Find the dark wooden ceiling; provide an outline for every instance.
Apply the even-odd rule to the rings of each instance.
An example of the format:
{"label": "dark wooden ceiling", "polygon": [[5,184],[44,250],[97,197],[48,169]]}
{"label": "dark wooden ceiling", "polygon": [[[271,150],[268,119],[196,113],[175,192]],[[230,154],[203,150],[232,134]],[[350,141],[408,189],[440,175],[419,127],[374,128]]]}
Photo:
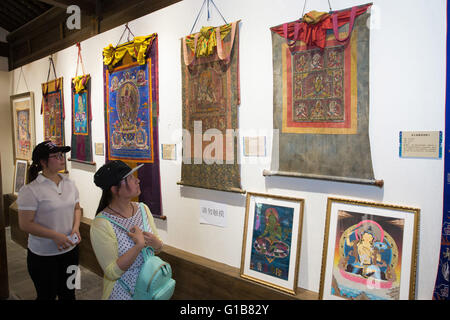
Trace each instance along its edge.
{"label": "dark wooden ceiling", "polygon": [[[0,0],[0,27],[8,31],[7,43],[0,43],[0,55],[8,55],[9,71],[21,66],[59,51],[96,35],[173,4],[182,0]],[[81,25],[79,29],[68,28],[66,22],[71,14],[67,14],[67,8],[72,5],[76,5],[80,8],[81,18]],[[149,30],[149,34],[158,30]]]}
{"label": "dark wooden ceiling", "polygon": [[45,12],[53,7],[53,6],[47,3],[39,1],[31,0],[0,0],[0,27],[8,31],[8,32],[12,32],[17,29],[36,18]]}

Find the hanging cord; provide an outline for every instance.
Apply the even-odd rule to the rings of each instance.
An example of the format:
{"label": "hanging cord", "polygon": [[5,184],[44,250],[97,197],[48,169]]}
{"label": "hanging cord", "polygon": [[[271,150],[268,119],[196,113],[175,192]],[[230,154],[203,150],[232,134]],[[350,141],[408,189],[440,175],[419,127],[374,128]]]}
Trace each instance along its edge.
{"label": "hanging cord", "polygon": [[128,23],[126,23],[125,26],[125,28],[116,46],[117,48],[120,43],[126,31],[128,30],[127,40],[129,43],[130,39],[130,33],[134,38],[135,36],[131,31],[131,30],[128,25]]}
{"label": "hanging cord", "polygon": [[[302,19],[304,15],[304,14],[307,1],[308,0],[305,0],[304,3],[304,4],[301,17],[299,18]],[[331,3],[330,5],[330,0],[326,0],[328,1],[329,9],[329,11],[332,12]]]}
{"label": "hanging cord", "polygon": [[23,77],[26,87],[28,93],[30,91],[28,87],[28,85],[26,81],[25,75],[23,73],[23,68],[22,66],[20,69],[19,77],[16,88],[15,93],[19,92],[18,91],[18,86],[19,88],[20,81],[22,74],[23,74]]}
{"label": "hanging cord", "polygon": [[48,71],[47,80],[46,82],[50,81],[49,80],[49,78],[51,70],[51,65],[53,68],[54,73],[55,77],[55,81],[57,78],[55,68],[54,62],[52,58],[52,55],[49,59],[49,67]]}
{"label": "hanging cord", "polygon": [[224,20],[225,24],[229,24],[227,22],[217,7],[213,0],[209,0],[214,6],[219,14],[223,20]]}
{"label": "hanging cord", "polygon": [[204,7],[205,3],[207,3],[207,19],[209,22],[210,16],[210,11],[209,7],[210,1],[216,9],[219,14],[222,18],[224,20],[225,24],[228,24],[224,17],[223,16],[220,11],[215,4],[213,0],[204,0],[204,1],[200,9],[193,25],[189,34],[193,34],[192,33],[197,22],[199,18]]}
{"label": "hanging cord", "polygon": [[83,62],[81,52],[81,46],[79,42],[75,45],[78,47],[78,53],[77,62],[76,73],[75,77],[77,77],[79,65],[80,60],[81,61],[81,65],[83,73],[83,75],[85,75],[85,71]]}
{"label": "hanging cord", "polygon": [[[51,65],[53,68],[53,69],[55,77],[55,86],[56,90],[59,90],[60,83],[57,79],[54,62],[53,61],[52,56],[50,56],[49,61],[49,68],[47,78],[46,84],[47,83],[49,82],[49,78],[51,70]],[[48,91],[48,85],[46,85],[43,94],[46,95],[47,95]]]}

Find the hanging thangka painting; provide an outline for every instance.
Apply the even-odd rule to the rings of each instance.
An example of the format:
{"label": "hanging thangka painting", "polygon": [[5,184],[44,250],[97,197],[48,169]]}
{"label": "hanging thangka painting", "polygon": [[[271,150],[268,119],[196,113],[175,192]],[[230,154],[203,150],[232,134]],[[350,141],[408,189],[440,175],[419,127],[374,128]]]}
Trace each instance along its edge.
{"label": "hanging thangka painting", "polygon": [[[283,24],[272,28],[274,91],[274,145],[270,172],[266,171],[264,175],[283,175],[381,185],[382,181],[374,180],[368,131],[369,107],[369,14],[370,4],[339,11],[327,13],[313,11],[305,15],[301,20]],[[277,144],[277,130],[279,134]]]}
{"label": "hanging thangka painting", "polygon": [[32,91],[20,94],[10,96],[12,116],[13,142],[14,159],[31,160],[36,138],[35,127],[34,102],[34,95]]}
{"label": "hanging thangka painting", "polygon": [[240,178],[240,167],[237,160],[238,156],[237,136],[238,124],[238,106],[240,102],[239,67],[239,21],[217,27],[203,27],[200,32],[186,36],[181,41],[182,97],[183,149],[183,160],[180,185],[235,192],[242,192]]}
{"label": "hanging thangka painting", "polygon": [[139,201],[146,203],[154,216],[162,216],[161,203],[160,178],[158,144],[158,114],[159,110],[158,85],[158,38],[156,33],[145,37],[135,37],[133,41],[114,47],[110,45],[103,50],[104,74],[106,157],[106,162],[113,160],[121,160],[127,163],[132,168],[141,163],[145,164],[138,172],[138,178],[140,179],[141,193]]}
{"label": "hanging thangka painting", "polygon": [[72,79],[72,128],[71,151],[71,161],[75,161],[84,163],[93,164],[92,146],[91,133],[92,135],[91,126],[91,115],[90,92],[90,75],[82,75]]}
{"label": "hanging thangka painting", "polygon": [[[441,242],[437,272],[433,294],[433,300],[450,300],[450,129],[450,88],[448,84],[450,83],[450,66],[446,63],[446,80],[445,111],[445,135],[444,139],[445,143],[444,163],[443,204],[442,227],[441,232]],[[447,57],[450,52],[450,44],[449,23],[450,9],[447,5],[447,17],[446,48]]]}
{"label": "hanging thangka painting", "polygon": [[43,114],[44,130],[44,141],[51,140],[55,145],[62,146],[65,144],[64,135],[64,120],[65,116],[64,111],[63,88],[63,77],[42,84],[42,89],[43,97],[41,107],[41,114]]}

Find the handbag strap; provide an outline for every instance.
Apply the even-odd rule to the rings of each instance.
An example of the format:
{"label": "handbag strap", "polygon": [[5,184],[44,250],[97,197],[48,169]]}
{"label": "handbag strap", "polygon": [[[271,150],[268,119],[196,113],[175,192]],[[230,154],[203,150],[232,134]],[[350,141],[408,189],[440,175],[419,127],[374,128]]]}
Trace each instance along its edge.
{"label": "handbag strap", "polygon": [[[139,203],[139,204],[142,217],[144,230],[145,232],[149,232],[149,228],[147,211],[143,203]],[[102,214],[101,214],[96,217],[101,218],[103,218],[114,224],[128,233],[130,232],[130,230],[119,223],[108,217]],[[153,248],[149,247],[145,247],[140,251],[144,254],[143,255],[145,262],[149,257],[154,255],[154,251]]]}
{"label": "handbag strap", "polygon": [[[150,229],[148,222],[148,216],[146,206],[145,208],[144,203],[140,202],[139,204],[143,222],[144,231],[147,232],[153,232]],[[146,246],[148,247],[143,248],[142,251],[144,258],[145,261],[147,261],[150,256],[154,256],[154,251],[152,247]]]}
{"label": "handbag strap", "polygon": [[108,217],[102,214],[97,216],[99,218],[103,218],[114,224],[124,230],[128,233],[130,232],[130,230],[119,223]]}

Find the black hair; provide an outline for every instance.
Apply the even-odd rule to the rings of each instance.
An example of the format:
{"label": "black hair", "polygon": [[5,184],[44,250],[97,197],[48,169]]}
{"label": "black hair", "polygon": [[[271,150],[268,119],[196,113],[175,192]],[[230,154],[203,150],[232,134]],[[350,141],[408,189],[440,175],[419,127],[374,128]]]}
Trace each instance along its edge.
{"label": "black hair", "polygon": [[33,162],[30,167],[28,171],[28,183],[30,183],[36,179],[39,174],[39,172],[43,170],[43,168],[40,161],[43,160],[48,163],[48,154],[45,158],[45,156],[38,160],[38,162]]}
{"label": "black hair", "polygon": [[[110,187],[108,190],[103,190],[101,198],[97,209],[96,214],[97,215],[101,212],[107,207],[109,206],[113,198],[113,194]],[[122,180],[115,185],[118,189],[120,189],[121,183]],[[128,189],[128,182],[126,178],[125,181],[127,187]]]}
{"label": "black hair", "polygon": [[96,215],[103,211],[110,203],[112,199],[112,193],[111,189],[107,189],[109,190],[103,190],[101,198],[96,212]]}

